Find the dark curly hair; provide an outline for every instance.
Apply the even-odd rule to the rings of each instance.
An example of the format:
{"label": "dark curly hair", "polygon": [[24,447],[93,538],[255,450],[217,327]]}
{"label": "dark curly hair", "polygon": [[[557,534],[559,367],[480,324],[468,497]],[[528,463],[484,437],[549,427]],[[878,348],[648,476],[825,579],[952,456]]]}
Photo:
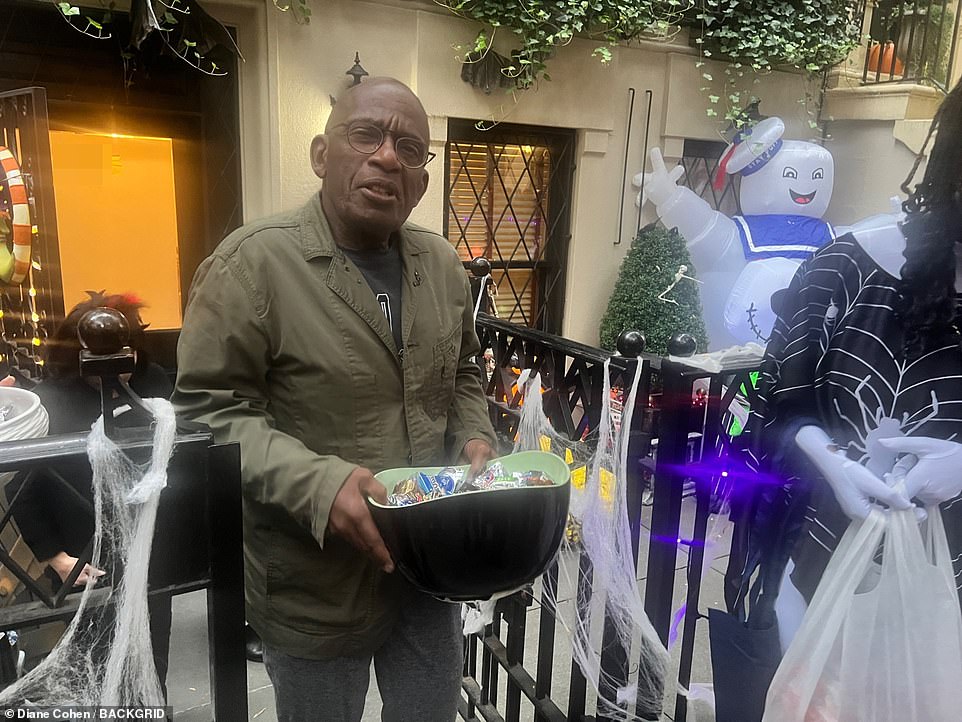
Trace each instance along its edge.
{"label": "dark curly hair", "polygon": [[[944,99],[934,118],[924,145],[901,189],[909,196],[902,205],[907,217],[901,229],[906,239],[905,262],[901,270],[901,293],[903,300],[900,313],[905,331],[905,352],[911,358],[916,358],[946,342],[946,338],[957,337],[955,284],[957,244],[962,243],[962,83],[959,83]],[[911,191],[910,186],[933,134],[935,138],[922,181]]]}
{"label": "dark curly hair", "polygon": [[101,307],[109,307],[121,312],[127,320],[130,332],[129,346],[138,351],[137,364],[138,370],[146,364],[147,360],[142,348],[144,332],[148,325],[143,323],[139,311],[147,305],[135,294],[107,294],[103,291],[98,292],[88,291],[89,299],[74,306],[54,331],[47,343],[45,366],[51,378],[66,378],[80,375],[79,355],[82,347],[77,332],[79,323],[84,314],[93,309]]}

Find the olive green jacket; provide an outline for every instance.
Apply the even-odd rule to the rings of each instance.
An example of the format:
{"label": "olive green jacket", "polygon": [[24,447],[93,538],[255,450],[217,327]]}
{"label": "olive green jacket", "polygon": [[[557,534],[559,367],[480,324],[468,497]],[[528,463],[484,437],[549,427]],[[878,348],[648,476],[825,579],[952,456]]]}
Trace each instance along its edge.
{"label": "olive green jacket", "polygon": [[315,659],[366,654],[377,648],[389,634],[399,604],[415,592],[398,573],[387,575],[339,537],[325,537],[330,507],[341,485],[358,464],[377,472],[392,467],[444,464],[454,460],[470,438],[483,438],[495,444],[474,356],[479,352],[468,280],[452,246],[443,237],[407,223],[396,235],[402,259],[402,352],[397,349],[386,318],[360,271],[335,245],[318,194],[302,209],[244,226],[227,237],[199,268],[193,282],[178,349],[178,376],[173,401],[180,414],[210,425],[217,440],[240,442],[244,491],[245,569],[248,620],[268,643],[293,656]]}

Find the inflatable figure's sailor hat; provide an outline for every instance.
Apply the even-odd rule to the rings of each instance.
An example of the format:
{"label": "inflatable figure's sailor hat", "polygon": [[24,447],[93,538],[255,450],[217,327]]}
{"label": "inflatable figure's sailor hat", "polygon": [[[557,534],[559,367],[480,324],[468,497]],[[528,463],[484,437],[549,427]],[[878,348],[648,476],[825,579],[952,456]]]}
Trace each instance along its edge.
{"label": "inflatable figure's sailor hat", "polygon": [[720,159],[714,181],[715,190],[720,190],[724,185],[726,174],[741,173],[744,177],[761,170],[778,152],[782,146],[782,138],[785,128],[783,121],[777,117],[769,117],[750,128],[739,131],[728,146]]}

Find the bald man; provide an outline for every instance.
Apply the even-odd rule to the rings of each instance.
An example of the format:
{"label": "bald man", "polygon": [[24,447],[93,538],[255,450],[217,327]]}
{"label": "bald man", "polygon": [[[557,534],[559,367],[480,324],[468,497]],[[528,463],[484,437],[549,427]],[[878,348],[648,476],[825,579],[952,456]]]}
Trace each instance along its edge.
{"label": "bald man", "polygon": [[274,685],[279,721],[356,721],[362,716],[372,661],[382,702],[382,721],[453,721],[460,692],[462,650],[458,607],[421,595],[398,574],[363,500],[366,495],[386,503],[385,491],[372,474],[387,468],[468,463],[477,469],[494,456],[494,438],[474,357],[479,351],[468,281],[454,249],[443,237],[406,222],[428,184],[429,130],[424,108],[409,88],[394,79],[372,78],[341,96],[322,134],[312,139],[310,159],[322,189],[302,209],[248,225],[229,235],[199,268],[193,284],[178,349],[178,377],[173,401],[182,414],[210,425],[218,441],[238,441],[241,446],[244,501],[247,619],[263,638],[265,663]]}

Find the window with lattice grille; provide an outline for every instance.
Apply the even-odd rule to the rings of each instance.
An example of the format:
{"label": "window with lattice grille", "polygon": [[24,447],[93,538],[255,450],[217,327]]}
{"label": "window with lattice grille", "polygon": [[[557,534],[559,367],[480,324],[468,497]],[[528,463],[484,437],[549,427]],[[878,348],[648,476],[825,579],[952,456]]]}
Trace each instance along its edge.
{"label": "window with lattice grille", "polygon": [[490,260],[497,293],[494,304],[498,316],[511,322],[559,332],[564,298],[564,270],[568,248],[573,139],[573,131],[503,124],[480,132],[471,121],[450,120],[446,150],[447,202],[445,233],[465,263],[480,255]]}
{"label": "window with lattice grille", "polygon": [[709,141],[686,139],[684,143],[683,155],[681,162],[685,169],[685,175],[682,182],[710,204],[713,208],[729,216],[739,214],[737,176],[727,175],[720,190],[713,185],[719,161],[726,148],[726,143],[719,141]]}

